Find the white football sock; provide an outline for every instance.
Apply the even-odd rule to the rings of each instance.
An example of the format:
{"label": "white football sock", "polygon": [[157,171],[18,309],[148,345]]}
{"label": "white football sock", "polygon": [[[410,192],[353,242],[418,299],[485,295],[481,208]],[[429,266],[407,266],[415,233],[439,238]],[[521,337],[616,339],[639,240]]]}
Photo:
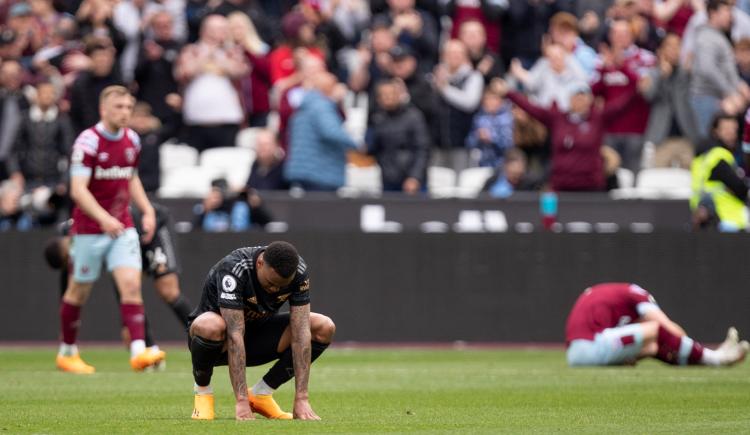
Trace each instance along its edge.
{"label": "white football sock", "polygon": [[146,348],[144,340],[132,340],[130,344],[131,357],[133,357],[145,351]]}
{"label": "white football sock", "polygon": [[722,365],[721,359],[721,353],[717,351],[706,348],[704,348],[701,360],[702,365],[714,366],[718,366]]}
{"label": "white football sock", "polygon": [[211,386],[210,385],[204,386],[199,386],[196,384],[194,384],[194,393],[198,395],[207,394],[213,394],[213,390]]}
{"label": "white football sock", "polygon": [[60,346],[59,350],[59,354],[65,356],[72,356],[78,354],[78,349],[76,344],[71,344],[61,343]]}
{"label": "white football sock", "polygon": [[266,382],[261,378],[252,388],[252,394],[257,396],[258,395],[272,395],[275,390],[269,386],[268,386]]}

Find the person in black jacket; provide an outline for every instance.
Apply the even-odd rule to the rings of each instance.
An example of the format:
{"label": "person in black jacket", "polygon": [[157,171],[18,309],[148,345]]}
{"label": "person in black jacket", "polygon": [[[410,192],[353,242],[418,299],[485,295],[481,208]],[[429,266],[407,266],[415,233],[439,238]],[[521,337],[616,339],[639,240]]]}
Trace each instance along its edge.
{"label": "person in black jacket", "polygon": [[368,152],[375,156],[381,168],[384,191],[402,191],[408,194],[414,194],[422,190],[425,185],[425,176],[429,150],[429,137],[425,121],[421,113],[415,107],[404,103],[405,91],[401,82],[394,80],[380,82],[377,87],[377,97],[380,110],[375,113],[372,127],[368,133]]}
{"label": "person in black jacket", "polygon": [[178,112],[172,111],[163,124],[160,119],[153,115],[149,103],[140,101],[135,104],[129,126],[139,135],[141,142],[141,150],[138,171],[145,191],[150,194],[155,193],[160,186],[160,158],[159,149],[162,144],[176,135],[181,125],[181,117]]}
{"label": "person in black jacket", "polygon": [[111,85],[124,85],[117,68],[115,68],[115,50],[108,38],[96,37],[87,41],[86,54],[92,60],[90,69],[79,74],[72,86],[70,100],[70,115],[76,135],[99,121],[99,96],[102,90]]}

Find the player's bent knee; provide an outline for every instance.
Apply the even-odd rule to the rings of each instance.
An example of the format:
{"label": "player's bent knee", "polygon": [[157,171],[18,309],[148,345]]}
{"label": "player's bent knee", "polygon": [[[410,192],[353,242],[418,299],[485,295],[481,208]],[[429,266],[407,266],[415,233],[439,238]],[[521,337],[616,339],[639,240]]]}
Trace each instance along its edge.
{"label": "player's bent knee", "polygon": [[331,318],[327,316],[316,313],[314,319],[311,319],[312,331],[311,330],[313,340],[321,343],[328,343],[332,341],[336,328],[335,324]]}
{"label": "player's bent knee", "polygon": [[79,306],[83,305],[87,301],[92,285],[91,283],[79,283],[71,280],[64,294],[63,299],[67,302]]}
{"label": "player's bent knee", "polygon": [[199,336],[208,340],[223,341],[226,339],[226,324],[222,317],[212,312],[206,312],[197,317],[193,322],[190,328],[190,336]]}

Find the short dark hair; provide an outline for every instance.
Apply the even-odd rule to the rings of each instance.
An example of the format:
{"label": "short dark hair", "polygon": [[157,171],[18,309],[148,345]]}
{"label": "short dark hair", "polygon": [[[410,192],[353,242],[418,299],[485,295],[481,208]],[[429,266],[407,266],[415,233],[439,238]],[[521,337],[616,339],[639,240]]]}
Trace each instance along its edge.
{"label": "short dark hair", "polygon": [[299,255],[295,247],[290,243],[282,241],[275,241],[268,245],[264,253],[264,261],[283,278],[291,278],[297,269],[299,264]]}
{"label": "short dark hair", "polygon": [[45,246],[44,253],[44,257],[49,267],[57,270],[63,268],[64,257],[62,251],[63,248],[62,243],[63,237],[55,237],[47,241]]}
{"label": "short dark hair", "polygon": [[706,4],[706,10],[708,15],[710,15],[714,12],[721,8],[723,6],[727,6],[732,7],[732,4],[727,0],[708,0]]}
{"label": "short dark hair", "polygon": [[713,132],[718,128],[720,123],[727,120],[732,121],[738,122],[737,117],[729,114],[722,111],[717,113],[712,119],[711,126],[711,134],[713,137]]}

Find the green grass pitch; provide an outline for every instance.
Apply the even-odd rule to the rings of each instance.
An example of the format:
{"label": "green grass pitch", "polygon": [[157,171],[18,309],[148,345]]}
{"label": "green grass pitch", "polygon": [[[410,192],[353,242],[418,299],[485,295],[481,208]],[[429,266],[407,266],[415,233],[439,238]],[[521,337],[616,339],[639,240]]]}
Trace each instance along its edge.
{"label": "green grass pitch", "polygon": [[[323,420],[319,422],[257,420],[243,423],[233,421],[234,404],[226,368],[216,368],[213,384],[216,394],[216,421],[191,422],[192,386],[188,353],[182,348],[168,348],[168,367],[164,372],[135,374],[129,371],[126,352],[120,348],[88,348],[83,345],[83,357],[98,368],[94,376],[75,376],[54,370],[54,349],[0,347],[0,434],[23,433],[113,434],[118,433],[166,434],[229,433],[299,434],[410,433],[599,433],[681,434],[750,433],[750,365],[746,363],[732,369],[672,368],[650,360],[635,367],[587,369],[570,369],[565,366],[563,350],[364,350],[332,349],[313,365],[311,381],[311,403]],[[283,408],[290,409],[294,386],[289,382],[275,394]],[[248,369],[248,383],[252,384],[265,372],[264,368]]]}

